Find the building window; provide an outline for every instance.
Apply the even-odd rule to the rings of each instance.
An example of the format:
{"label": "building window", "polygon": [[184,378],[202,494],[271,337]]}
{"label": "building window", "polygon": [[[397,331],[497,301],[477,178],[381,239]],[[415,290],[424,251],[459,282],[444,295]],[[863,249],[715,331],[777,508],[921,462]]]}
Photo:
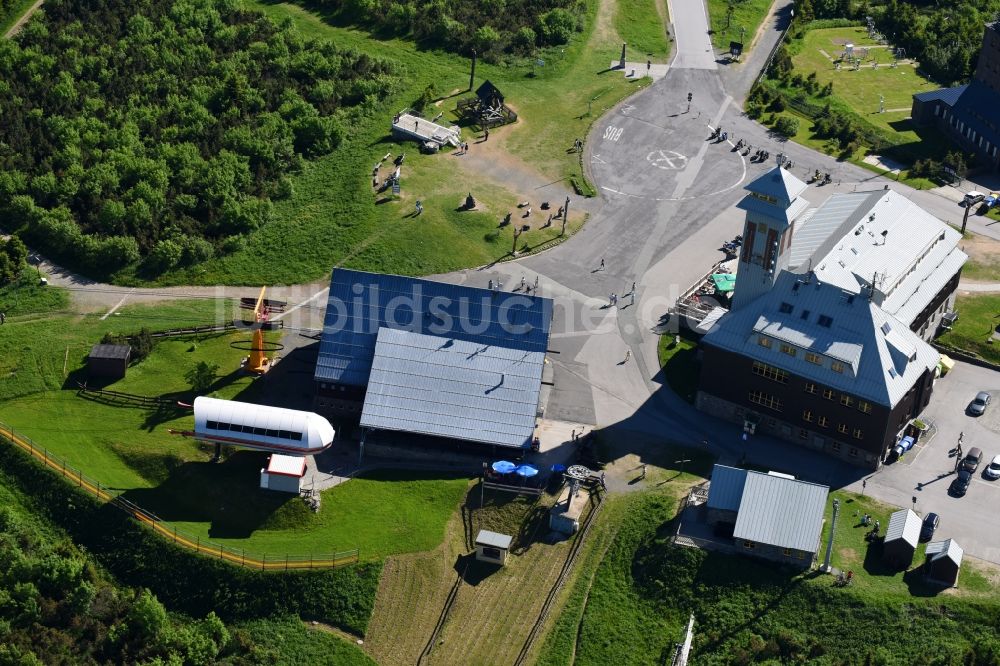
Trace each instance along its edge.
{"label": "building window", "polygon": [[841,424],[838,424],[838,432],[842,433],[843,434],[848,434],[849,430],[848,425],[843,423],[839,423]]}
{"label": "building window", "polygon": [[792,555],[792,550],[788,548],[784,548],[782,552],[783,556],[787,557],[791,557]]}
{"label": "building window", "polygon": [[832,400],[834,397],[834,391],[830,389],[824,389],[822,393],[823,397],[828,400]]}
{"label": "building window", "polygon": [[859,401],[857,409],[862,412],[867,414],[872,412],[871,402],[864,401]]}
{"label": "building window", "polygon": [[779,307],[779,310],[781,313],[788,314],[792,312],[793,308],[792,304],[786,302],[782,302]]}
{"label": "building window", "polygon": [[770,349],[772,346],[772,342],[768,337],[764,336],[759,336],[758,340],[758,344],[763,347]]}
{"label": "building window", "polygon": [[808,436],[808,431],[804,429],[799,429],[799,439],[806,440]]}
{"label": "building window", "polygon": [[753,541],[745,540],[743,543],[744,548],[748,550],[752,550],[755,548],[755,544]]}
{"label": "building window", "polygon": [[859,428],[855,428],[853,431],[853,436],[855,439],[859,439],[859,440],[863,438],[863,431]]}
{"label": "building window", "polygon": [[820,315],[818,318],[817,323],[821,326],[826,328],[830,328],[832,324],[832,318],[828,316],[824,315]]}
{"label": "building window", "polygon": [[802,417],[804,421],[812,423],[814,419],[814,417],[813,413],[809,410],[804,410],[803,413]]}
{"label": "building window", "polygon": [[781,352],[790,356],[795,357],[796,355],[796,349],[791,346],[786,344],[782,344],[780,348]]}
{"label": "building window", "polygon": [[843,373],[844,369],[844,364],[834,360],[831,364],[831,370],[838,373]]}
{"label": "building window", "polygon": [[831,441],[831,450],[836,453],[840,453],[841,446],[840,442],[835,441]]}
{"label": "building window", "polygon": [[850,457],[857,457],[858,453],[858,449],[855,447],[849,447],[849,452],[848,452]]}
{"label": "building window", "polygon": [[828,427],[829,423],[828,417],[824,416],[819,416],[817,422],[819,426],[824,427]]}
{"label": "building window", "polygon": [[815,394],[817,393],[817,387],[815,383],[806,383],[805,388],[806,393]]}
{"label": "building window", "polygon": [[846,394],[842,394],[840,398],[841,404],[847,407],[852,407],[854,403],[854,398]]}
{"label": "building window", "polygon": [[808,319],[810,315],[810,310],[806,309],[805,309],[800,313],[800,318],[803,320],[808,320]]}
{"label": "building window", "polygon": [[781,411],[782,407],[781,399],[762,392],[754,390],[749,392],[749,401],[756,404],[772,409],[776,411]]}
{"label": "building window", "polygon": [[810,352],[806,352],[805,359],[809,362],[818,365],[822,365],[822,358],[817,354]]}
{"label": "building window", "polygon": [[803,551],[796,551],[796,557],[801,560],[801,559],[805,559],[806,555],[807,554]]}
{"label": "building window", "polygon": [[778,368],[768,365],[758,361],[754,361],[752,369],[755,374],[759,375],[771,380],[784,384],[788,382],[789,376],[787,372]]}

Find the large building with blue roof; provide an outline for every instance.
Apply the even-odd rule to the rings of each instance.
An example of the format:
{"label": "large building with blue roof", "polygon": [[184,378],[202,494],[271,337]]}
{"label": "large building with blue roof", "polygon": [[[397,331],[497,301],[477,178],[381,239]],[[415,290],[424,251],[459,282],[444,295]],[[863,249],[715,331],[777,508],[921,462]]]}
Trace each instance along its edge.
{"label": "large building with blue roof", "polygon": [[743,425],[749,432],[774,435],[875,470],[890,453],[905,427],[929,403],[940,356],[928,343],[950,320],[965,254],[959,247],[960,234],[897,192],[887,189],[833,195],[819,208],[810,208],[801,195],[806,185],[779,167],[751,182],[739,207],[747,212],[731,310],[719,317],[701,340],[702,362],[697,408]]}
{"label": "large building with blue roof", "polygon": [[983,163],[996,169],[1000,164],[1000,72],[1000,20],[986,26],[982,47],[974,75],[969,84],[914,94],[911,112],[912,121],[919,126],[935,126],[955,141],[963,150],[974,153]]}
{"label": "large building with blue roof", "polygon": [[360,413],[360,425],[366,429],[406,432],[454,440],[518,448],[530,445],[539,409],[539,397],[552,313],[552,300],[537,295],[445,283],[422,279],[341,269],[334,269],[314,378],[317,386],[317,411]]}

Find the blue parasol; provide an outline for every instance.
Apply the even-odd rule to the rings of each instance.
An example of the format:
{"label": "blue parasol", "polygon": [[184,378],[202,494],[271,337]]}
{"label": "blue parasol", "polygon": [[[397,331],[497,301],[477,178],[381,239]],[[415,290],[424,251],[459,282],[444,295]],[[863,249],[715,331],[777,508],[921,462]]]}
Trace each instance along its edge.
{"label": "blue parasol", "polygon": [[514,471],[518,467],[512,462],[504,460],[500,460],[493,463],[491,468],[496,472],[502,474],[506,474]]}
{"label": "blue parasol", "polygon": [[530,465],[525,464],[516,468],[516,473],[520,476],[525,478],[529,478],[534,476],[538,474],[539,470],[535,467]]}

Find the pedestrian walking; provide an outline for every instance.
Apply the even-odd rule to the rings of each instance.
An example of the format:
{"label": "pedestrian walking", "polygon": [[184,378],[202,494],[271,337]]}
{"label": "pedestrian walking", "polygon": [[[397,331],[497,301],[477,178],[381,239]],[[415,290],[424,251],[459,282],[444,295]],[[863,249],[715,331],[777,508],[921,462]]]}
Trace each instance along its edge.
{"label": "pedestrian walking", "polygon": [[623,363],[627,363],[630,359],[631,353],[630,349],[626,351],[626,354]]}
{"label": "pedestrian walking", "polygon": [[525,288],[525,283],[526,283],[524,274],[522,276],[520,284],[520,288],[523,289]]}
{"label": "pedestrian walking", "polygon": [[600,270],[602,270],[602,272],[605,268],[605,259],[602,257],[600,264]]}
{"label": "pedestrian walking", "polygon": [[536,290],[538,289],[539,285],[539,277],[537,274],[534,282],[534,286]]}
{"label": "pedestrian walking", "polygon": [[647,467],[647,463],[643,463],[641,466],[641,472],[640,479],[645,479],[646,477]]}
{"label": "pedestrian walking", "polygon": [[636,289],[636,282],[633,281],[631,289],[631,293],[635,294],[634,293]]}
{"label": "pedestrian walking", "polygon": [[491,278],[488,282],[488,286],[489,290],[493,291],[494,284],[492,279]]}
{"label": "pedestrian walking", "polygon": [[610,307],[614,305],[614,294],[610,292],[609,297],[609,301],[608,306]]}
{"label": "pedestrian walking", "polygon": [[602,488],[602,489],[606,491],[607,489],[605,478],[605,472],[601,472],[600,479],[600,484]]}
{"label": "pedestrian walking", "polygon": [[489,140],[489,129],[487,126],[484,131],[484,142]]}
{"label": "pedestrian walking", "polygon": [[422,201],[418,200],[417,200],[415,204],[416,214],[418,216],[422,214],[423,210],[423,208]]}
{"label": "pedestrian walking", "polygon": [[647,73],[649,73],[651,68],[651,60],[647,60]]}
{"label": "pedestrian walking", "polygon": [[5,312],[0,312],[0,325],[4,325],[6,320],[6,316]]}

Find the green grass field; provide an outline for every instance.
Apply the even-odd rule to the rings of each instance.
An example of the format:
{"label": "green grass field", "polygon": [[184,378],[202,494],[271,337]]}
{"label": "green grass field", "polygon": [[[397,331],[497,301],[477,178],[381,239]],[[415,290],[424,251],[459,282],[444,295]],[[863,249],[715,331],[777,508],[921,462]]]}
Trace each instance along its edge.
{"label": "green grass field", "polygon": [[308,627],[297,617],[287,617],[241,623],[232,628],[237,641],[244,635],[253,643],[257,644],[258,663],[265,663],[277,666],[298,666],[305,664],[320,666],[376,666],[376,662],[366,655],[361,648],[339,636],[320,628]]}
{"label": "green grass field", "polygon": [[664,62],[668,54],[669,46],[666,35],[665,21],[657,9],[656,0],[617,0],[614,25],[618,34],[632,52],[638,52],[642,57],[651,59],[655,62]]}
{"label": "green grass field", "polygon": [[657,347],[659,362],[668,385],[674,392],[687,401],[693,404],[699,381],[700,364],[696,359],[697,343],[686,335],[681,335],[679,344],[675,344],[674,335],[666,334],[660,336]]}
{"label": "green grass field", "polygon": [[[350,133],[336,153],[313,162],[303,173],[293,177],[294,195],[275,203],[275,220],[249,237],[242,251],[158,278],[157,284],[294,284],[321,279],[335,265],[408,274],[440,273],[487,263],[509,253],[513,240],[510,228],[496,233],[496,225],[512,204],[531,197],[464,168],[461,158],[446,154],[420,156],[414,144],[407,145],[402,177],[402,200],[377,204],[371,185],[371,168],[387,151],[397,155],[401,148],[387,136],[393,113],[412,104],[430,84],[441,98],[438,110],[449,116],[469,81],[468,60],[453,54],[423,49],[409,41],[377,37],[291,3],[251,0],[247,4],[279,21],[289,19],[304,36],[331,39],[334,43],[398,60],[405,67],[404,86],[381,110],[352,124]],[[536,172],[543,183],[560,180],[585,186],[578,154],[568,151],[576,137],[583,138],[594,119],[625,96],[648,84],[648,80],[627,81],[619,72],[604,72],[620,47],[612,36],[594,34],[593,26],[598,0],[587,0],[586,31],[573,37],[568,45],[538,53],[545,66],[532,66],[530,59],[504,66],[479,62],[476,85],[489,78],[501,89],[520,118],[519,123],[491,131],[490,144],[503,151],[514,167]],[[483,203],[483,213],[456,211],[469,190]],[[534,229],[519,240],[534,247],[559,230],[555,227],[546,232]],[[418,198],[425,203],[421,218],[409,217]],[[467,128],[463,133],[475,152],[478,133]],[[134,276],[121,276],[120,281],[135,283]],[[592,115],[586,115],[592,99]]]}
{"label": "green grass field", "polygon": [[960,316],[953,329],[938,338],[939,343],[967,351],[993,363],[1000,363],[1000,341],[986,342],[993,339],[992,334],[1000,324],[1000,295],[992,294],[980,294],[976,295],[958,295],[956,309]]}
{"label": "green grass field", "polygon": [[731,41],[739,41],[741,37],[741,28],[746,29],[742,33],[744,41],[744,53],[749,52],[753,40],[756,33],[771,7],[771,0],[741,0],[734,3],[734,10],[727,28],[728,0],[707,0],[710,27],[712,31],[712,43],[718,49],[728,49]]}
{"label": "green grass field", "polygon": [[[982,575],[971,570],[957,596],[949,593],[927,599],[924,587],[910,586],[901,573],[890,577],[877,567],[870,573],[859,567],[850,588],[834,588],[830,577],[813,573],[799,574],[752,559],[669,546],[664,522],[674,516],[675,502],[656,495],[642,494],[621,499],[629,504],[618,532],[597,570],[585,599],[583,613],[571,602],[552,635],[564,637],[557,644],[564,654],[574,650],[574,665],[670,663],[675,642],[681,640],[689,613],[695,613],[694,663],[956,663],[965,658],[991,664],[1000,654],[1000,643],[991,628],[1000,610]],[[855,496],[855,503],[843,505],[835,548],[849,565],[854,561],[849,551],[857,550],[860,530],[845,530],[855,506],[884,511]],[[544,662],[550,664],[569,663],[557,657]],[[575,588],[570,599],[579,598]]]}

